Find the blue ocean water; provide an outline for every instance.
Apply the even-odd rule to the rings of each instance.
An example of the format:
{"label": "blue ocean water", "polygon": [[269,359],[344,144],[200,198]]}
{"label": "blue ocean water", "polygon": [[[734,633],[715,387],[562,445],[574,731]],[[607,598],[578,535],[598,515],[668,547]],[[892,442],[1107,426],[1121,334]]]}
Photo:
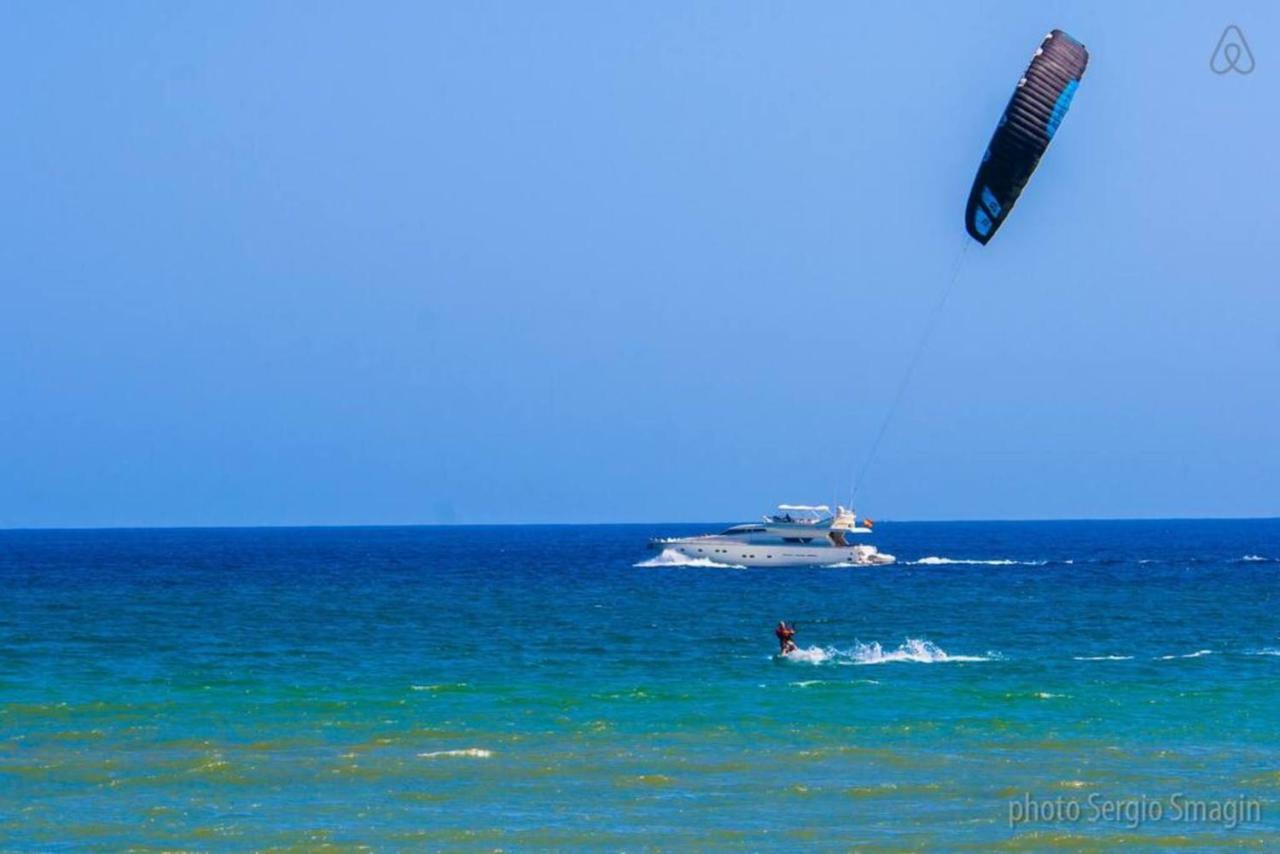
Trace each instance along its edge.
{"label": "blue ocean water", "polygon": [[[715,529],[681,525],[0,532],[0,848],[312,848],[713,847],[1066,848],[1120,844],[1182,849],[1244,844],[1280,847],[1280,520],[1002,523],[880,523],[874,541],[902,561],[893,567],[797,570],[643,566],[646,537]],[[776,660],[772,627],[780,617],[797,622],[804,661]],[[1011,822],[1017,804],[1059,804],[1057,813]],[[1176,796],[1206,805],[1202,814],[1175,813]],[[1094,814],[1112,800],[1129,812],[1111,820]],[[1209,805],[1249,803],[1234,820]]]}

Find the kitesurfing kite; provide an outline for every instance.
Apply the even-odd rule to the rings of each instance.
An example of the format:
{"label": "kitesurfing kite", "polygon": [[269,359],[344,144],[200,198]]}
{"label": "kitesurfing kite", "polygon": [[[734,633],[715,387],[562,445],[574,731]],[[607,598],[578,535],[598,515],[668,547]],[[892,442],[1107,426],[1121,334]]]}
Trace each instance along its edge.
{"label": "kitesurfing kite", "polygon": [[[1019,82],[1001,117],[976,174],[966,205],[965,222],[968,234],[981,244],[987,244],[1006,219],[1038,164],[1070,106],[1089,59],[1087,48],[1065,32],[1055,29],[1045,37]],[[861,467],[857,472],[851,487],[851,506],[863,483],[945,302],[959,279],[964,254],[970,244],[966,243],[957,256],[950,276],[926,325],[879,430]]]}
{"label": "kitesurfing kite", "polygon": [[1045,37],[1012,95],[987,148],[975,178],[967,203],[965,220],[968,233],[981,244],[986,245],[1006,218],[1038,164],[1068,109],[1088,62],[1088,52],[1082,44],[1056,28]]}

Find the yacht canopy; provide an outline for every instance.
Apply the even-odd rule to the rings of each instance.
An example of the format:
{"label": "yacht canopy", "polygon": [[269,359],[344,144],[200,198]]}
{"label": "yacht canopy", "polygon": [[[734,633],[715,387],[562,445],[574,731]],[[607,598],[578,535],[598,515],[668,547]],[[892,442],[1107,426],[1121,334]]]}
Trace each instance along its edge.
{"label": "yacht canopy", "polygon": [[777,509],[781,511],[814,512],[818,512],[823,513],[830,512],[830,508],[826,505],[816,505],[780,504]]}

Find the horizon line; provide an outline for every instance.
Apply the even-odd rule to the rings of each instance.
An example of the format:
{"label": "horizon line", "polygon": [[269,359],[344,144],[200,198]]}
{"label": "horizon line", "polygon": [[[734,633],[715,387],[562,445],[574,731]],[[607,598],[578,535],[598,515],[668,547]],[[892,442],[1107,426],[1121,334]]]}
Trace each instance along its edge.
{"label": "horizon line", "polygon": [[[593,527],[659,525],[723,525],[726,520],[664,521],[643,520],[639,521],[601,521],[583,522],[573,521],[541,522],[519,521],[493,522],[393,522],[389,523],[209,524],[37,526],[0,526],[0,533],[47,532],[174,531],[201,530],[270,530],[440,528],[515,527]],[[1099,523],[1134,522],[1264,521],[1280,520],[1280,515],[1243,516],[1140,516],[975,518],[926,518],[922,519],[886,518],[876,520],[874,524],[1004,524],[1090,522]]]}

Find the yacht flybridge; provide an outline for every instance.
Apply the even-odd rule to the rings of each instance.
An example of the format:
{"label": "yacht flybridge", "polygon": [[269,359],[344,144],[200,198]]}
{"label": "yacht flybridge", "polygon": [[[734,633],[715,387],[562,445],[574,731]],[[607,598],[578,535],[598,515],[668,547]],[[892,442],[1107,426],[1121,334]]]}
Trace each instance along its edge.
{"label": "yacht flybridge", "polygon": [[886,565],[896,561],[892,555],[882,554],[873,546],[855,541],[872,534],[872,524],[868,521],[860,526],[854,511],[838,506],[833,515],[827,505],[796,505],[782,504],[776,513],[764,516],[762,523],[745,523],[732,526],[720,533],[689,537],[652,539],[649,544],[651,549],[672,552],[689,559],[702,559],[725,564],[752,566],[805,566],[842,564],[865,565]]}

